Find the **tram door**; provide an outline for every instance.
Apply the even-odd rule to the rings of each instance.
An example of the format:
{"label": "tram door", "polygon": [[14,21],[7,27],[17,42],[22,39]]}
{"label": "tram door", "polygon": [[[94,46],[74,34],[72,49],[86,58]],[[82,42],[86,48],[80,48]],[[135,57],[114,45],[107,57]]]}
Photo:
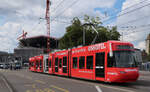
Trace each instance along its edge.
{"label": "tram door", "polygon": [[58,58],[55,58],[55,72],[58,72]]}
{"label": "tram door", "polygon": [[105,75],[105,53],[104,52],[102,53],[96,53],[96,60],[95,58],[96,65],[96,69],[95,67],[96,74],[95,72],[97,78],[98,77],[103,77],[104,79]]}
{"label": "tram door", "polygon": [[67,73],[67,56],[66,56],[64,57],[63,58],[63,73]]}
{"label": "tram door", "polygon": [[48,73],[48,55],[44,55],[44,65],[43,63],[44,68],[43,68],[45,73]]}

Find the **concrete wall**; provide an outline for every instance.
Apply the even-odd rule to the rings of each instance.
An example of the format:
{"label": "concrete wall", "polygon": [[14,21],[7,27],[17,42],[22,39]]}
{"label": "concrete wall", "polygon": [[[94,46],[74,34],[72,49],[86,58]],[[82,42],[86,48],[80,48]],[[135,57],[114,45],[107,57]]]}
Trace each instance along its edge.
{"label": "concrete wall", "polygon": [[28,63],[30,57],[36,56],[44,53],[44,50],[43,49],[35,48],[16,48],[18,49],[14,49],[14,55],[22,57],[22,60],[24,64],[25,62]]}

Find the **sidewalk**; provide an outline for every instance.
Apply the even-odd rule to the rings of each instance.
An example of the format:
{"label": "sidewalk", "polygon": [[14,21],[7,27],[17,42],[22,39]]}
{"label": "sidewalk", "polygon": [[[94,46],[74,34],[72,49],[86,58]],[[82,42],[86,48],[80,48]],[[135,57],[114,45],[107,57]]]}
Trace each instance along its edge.
{"label": "sidewalk", "polygon": [[150,71],[139,71],[140,74],[144,76],[150,76]]}
{"label": "sidewalk", "polygon": [[14,92],[9,84],[5,78],[1,73],[0,71],[0,92]]}

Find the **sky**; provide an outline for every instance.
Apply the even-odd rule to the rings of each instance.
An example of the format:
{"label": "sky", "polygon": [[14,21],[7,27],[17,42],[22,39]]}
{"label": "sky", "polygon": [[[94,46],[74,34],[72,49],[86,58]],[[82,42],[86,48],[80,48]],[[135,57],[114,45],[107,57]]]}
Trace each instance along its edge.
{"label": "sky", "polygon": [[[50,35],[53,37],[59,38],[63,36],[65,33],[65,28],[70,25],[72,18],[77,17],[79,17],[82,21],[84,14],[94,17],[98,16],[101,20],[103,23],[103,25],[111,28],[113,26],[118,26],[118,32],[124,36],[120,38],[124,41],[127,41],[133,43],[135,47],[141,49],[145,49],[145,40],[147,36],[150,32],[150,0],[51,0],[50,10],[51,22],[51,29]],[[0,51],[14,52],[13,51],[14,48],[17,48],[18,42],[17,38],[21,35],[23,30],[28,33],[27,36],[28,37],[40,35],[46,35],[46,25],[45,16],[46,0],[0,0]]]}

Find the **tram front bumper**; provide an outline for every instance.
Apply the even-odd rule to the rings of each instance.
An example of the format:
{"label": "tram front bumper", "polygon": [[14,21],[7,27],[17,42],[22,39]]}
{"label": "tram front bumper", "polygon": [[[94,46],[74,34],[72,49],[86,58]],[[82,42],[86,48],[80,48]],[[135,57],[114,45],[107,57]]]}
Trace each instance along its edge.
{"label": "tram front bumper", "polygon": [[134,82],[138,79],[139,75],[139,72],[137,71],[127,71],[123,70],[125,71],[110,72],[107,73],[107,76],[106,81],[111,82],[117,82],[121,83],[126,82]]}

